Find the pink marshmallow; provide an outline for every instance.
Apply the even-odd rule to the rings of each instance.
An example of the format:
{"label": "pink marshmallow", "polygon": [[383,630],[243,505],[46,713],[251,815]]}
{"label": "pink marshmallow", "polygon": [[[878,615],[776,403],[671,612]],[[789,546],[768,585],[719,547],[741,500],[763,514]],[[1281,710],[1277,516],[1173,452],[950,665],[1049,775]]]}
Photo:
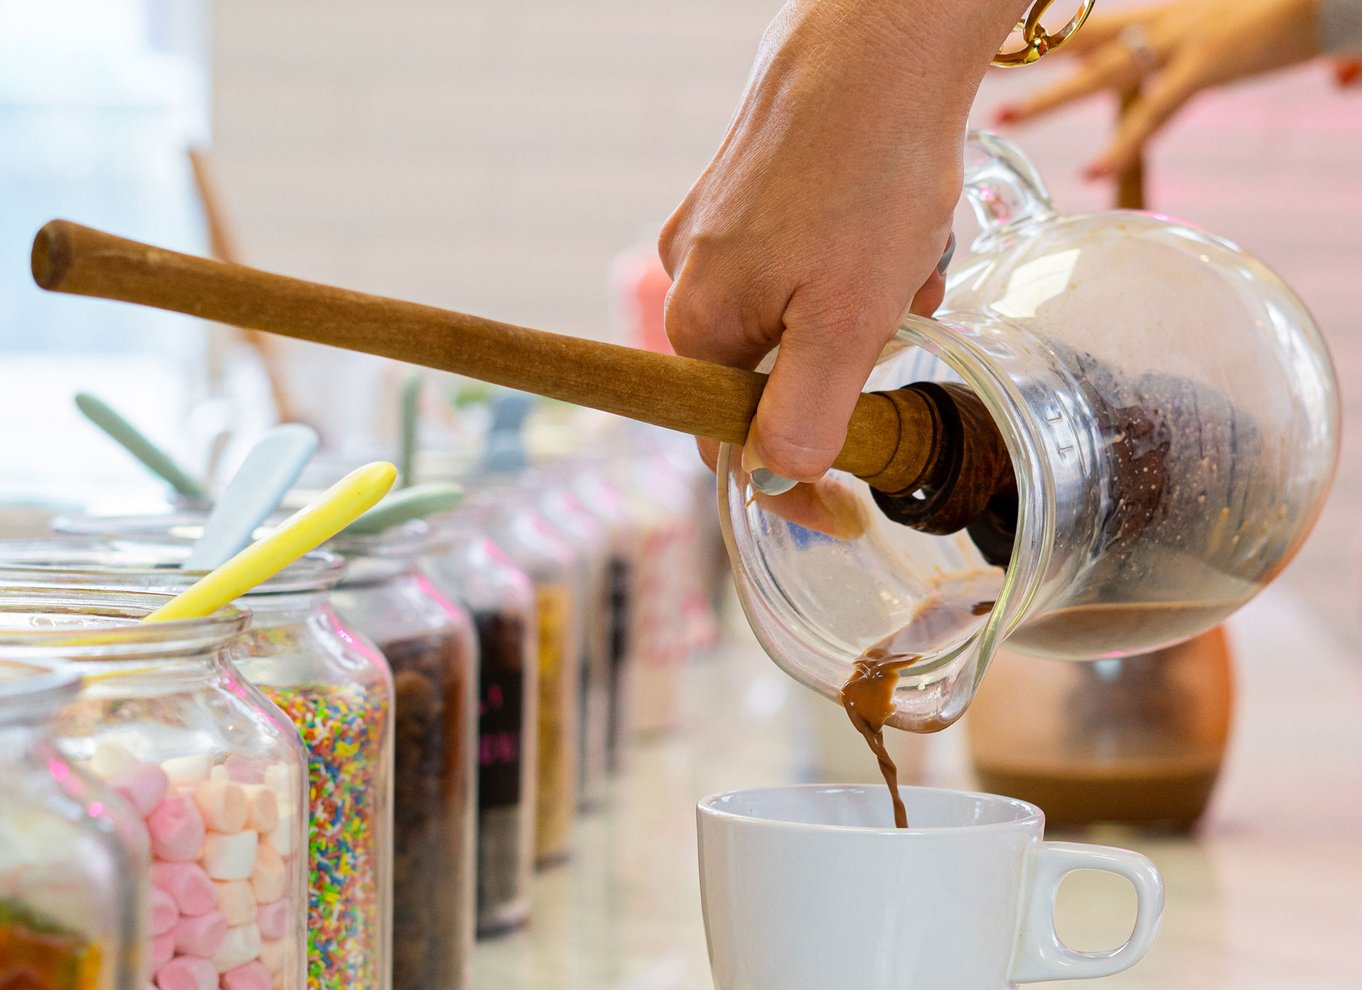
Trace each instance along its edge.
{"label": "pink marshmallow", "polygon": [[181,956],[174,959],[160,968],[156,973],[155,982],[159,990],[217,990],[218,974],[212,963],[205,959]]}
{"label": "pink marshmallow", "polygon": [[229,834],[240,832],[246,823],[248,808],[246,794],[240,785],[229,781],[209,780],[197,785],[194,792],[194,801],[208,829]]}
{"label": "pink marshmallow", "polygon": [[219,908],[230,926],[242,925],[255,920],[257,912],[256,899],[250,883],[244,880],[235,881],[213,881],[215,888]]}
{"label": "pink marshmallow", "polygon": [[233,753],[226,758],[223,765],[230,780],[243,784],[259,785],[265,780],[265,768],[255,761],[246,758]]}
{"label": "pink marshmallow", "polygon": [[272,902],[259,905],[256,914],[255,920],[262,936],[267,939],[279,939],[288,935],[290,926],[290,909],[287,899],[281,898]]}
{"label": "pink marshmallow", "polygon": [[150,944],[149,969],[155,971],[168,962],[174,957],[175,947],[173,931],[152,937]]}
{"label": "pink marshmallow", "polygon": [[271,974],[259,960],[252,960],[221,975],[220,985],[222,990],[269,990],[271,979]]}
{"label": "pink marshmallow", "polygon": [[243,965],[259,956],[262,942],[258,928],[253,922],[230,928],[221,946],[213,956],[212,961],[218,972],[223,973]]}
{"label": "pink marshmallow", "polygon": [[179,911],[172,896],[163,890],[154,886],[151,890],[150,907],[150,933],[155,936],[161,935],[171,931],[179,919]]}
{"label": "pink marshmallow", "polygon": [[217,896],[212,881],[199,865],[192,863],[155,862],[151,867],[153,885],[169,894],[173,899],[179,913],[188,916],[203,915],[213,910],[217,903]]}
{"label": "pink marshmallow", "polygon": [[194,803],[187,797],[179,795],[170,795],[160,802],[146,821],[151,840],[152,853],[159,859],[170,861],[190,861],[197,858],[204,844],[205,832],[204,824]]}
{"label": "pink marshmallow", "polygon": [[279,974],[283,971],[287,958],[289,942],[284,939],[263,939],[260,947],[259,958],[271,974]]}
{"label": "pink marshmallow", "polygon": [[210,877],[219,880],[246,880],[251,878],[257,858],[258,834],[253,831],[241,831],[229,834],[214,832],[207,833],[203,846],[203,866]]}
{"label": "pink marshmallow", "polygon": [[277,852],[267,844],[259,847],[256,852],[256,859],[251,879],[252,889],[257,903],[267,903],[275,901],[283,896],[285,888],[285,868],[283,860]]}
{"label": "pink marshmallow", "polygon": [[220,950],[229,931],[229,927],[225,918],[219,911],[191,918],[183,918],[175,925],[174,932],[176,952],[182,955],[188,955],[206,959],[210,958]]}
{"label": "pink marshmallow", "polygon": [[244,788],[248,802],[247,826],[263,835],[275,830],[279,822],[279,812],[278,799],[274,791],[264,785],[245,785]]}
{"label": "pink marshmallow", "polygon": [[165,796],[170,783],[164,771],[158,765],[147,763],[133,763],[113,774],[107,781],[110,787],[144,818],[150,815]]}

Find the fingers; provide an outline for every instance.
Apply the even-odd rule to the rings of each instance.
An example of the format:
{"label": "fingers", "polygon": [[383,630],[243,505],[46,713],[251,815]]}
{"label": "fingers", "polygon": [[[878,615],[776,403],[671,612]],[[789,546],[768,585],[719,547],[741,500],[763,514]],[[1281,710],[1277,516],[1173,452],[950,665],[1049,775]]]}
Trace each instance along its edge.
{"label": "fingers", "polygon": [[1136,163],[1145,144],[1202,86],[1202,62],[1194,53],[1177,60],[1148,85],[1139,98],[1122,116],[1116,136],[1103,154],[1086,169],[1085,173],[1090,179],[1123,174]]}
{"label": "fingers", "polygon": [[1129,50],[1122,45],[1112,44],[1100,49],[1076,71],[1066,78],[1029,96],[1020,102],[999,108],[996,119],[999,124],[1015,123],[1036,117],[1099,92],[1114,88],[1123,89],[1133,86],[1139,82],[1141,71]]}
{"label": "fingers", "polygon": [[870,524],[870,517],[864,505],[846,485],[832,477],[825,477],[812,484],[801,484],[784,494],[775,497],[756,493],[755,500],[762,509],[773,512],[790,522],[841,540],[853,540],[863,536]]}
{"label": "fingers", "polygon": [[814,290],[798,291],[785,311],[785,332],[749,434],[743,462],[749,472],[762,467],[782,478],[807,482],[815,481],[830,467],[844,444],[849,417],[876,359],[895,330],[902,310],[882,307],[874,311],[866,307],[865,300],[842,288],[832,301]]}
{"label": "fingers", "polygon": [[1138,8],[1089,17],[1079,31],[1068,40],[1061,51],[1068,54],[1087,55],[1107,44],[1117,40],[1126,27],[1133,23],[1146,21],[1157,12],[1145,8]]}
{"label": "fingers", "polygon": [[1332,66],[1334,81],[1340,87],[1356,86],[1362,83],[1362,59],[1354,58],[1343,58],[1333,60]]}

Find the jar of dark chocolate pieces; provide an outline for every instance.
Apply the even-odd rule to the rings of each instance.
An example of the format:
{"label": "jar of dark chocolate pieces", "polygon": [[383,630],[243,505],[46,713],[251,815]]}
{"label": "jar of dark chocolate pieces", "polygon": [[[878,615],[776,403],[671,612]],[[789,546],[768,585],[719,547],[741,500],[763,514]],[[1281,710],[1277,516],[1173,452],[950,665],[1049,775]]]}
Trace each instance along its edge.
{"label": "jar of dark chocolate pieces", "polygon": [[434,587],[418,561],[434,547],[437,533],[424,522],[414,521],[373,536],[341,535],[328,546],[349,560],[349,572],[333,594],[337,609],[382,651],[391,667],[395,693],[395,738],[393,868],[393,990],[458,990],[468,986],[474,933],[477,643],[468,614]]}
{"label": "jar of dark chocolate pieces", "polygon": [[535,595],[530,578],[491,540],[459,514],[439,519],[442,539],[422,562],[439,590],[458,601],[470,612],[477,633],[479,654],[478,700],[477,935],[497,935],[520,927],[528,920],[534,857],[538,682]]}

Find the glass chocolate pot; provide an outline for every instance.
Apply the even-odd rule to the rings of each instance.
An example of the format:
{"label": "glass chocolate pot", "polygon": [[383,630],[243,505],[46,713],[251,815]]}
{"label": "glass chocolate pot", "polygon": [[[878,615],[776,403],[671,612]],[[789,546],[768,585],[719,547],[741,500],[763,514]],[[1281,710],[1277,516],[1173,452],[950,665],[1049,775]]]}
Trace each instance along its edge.
{"label": "glass chocolate pot", "polygon": [[846,474],[831,475],[867,526],[859,538],[839,540],[789,523],[756,500],[732,447],[724,446],[719,464],[720,506],[741,600],[754,630],[776,663],[801,682],[835,699],[856,658],[871,647],[921,657],[901,674],[892,725],[924,732],[958,719],[1000,645],[1031,655],[1078,660],[1149,652],[1189,638],[1214,626],[1256,594],[1294,555],[1317,517],[1336,461],[1339,414],[1334,376],[1321,336],[1299,299],[1268,268],[1229,243],[1152,212],[1058,215],[1034,170],[1014,147],[992,135],[978,134],[966,148],[965,192],[983,230],[952,277],[937,320],[908,315],[870,378],[867,390],[934,381],[949,419],[955,395],[974,403],[1000,430],[1015,475],[957,532],[937,536],[891,521],[931,502],[932,491],[889,499]]}

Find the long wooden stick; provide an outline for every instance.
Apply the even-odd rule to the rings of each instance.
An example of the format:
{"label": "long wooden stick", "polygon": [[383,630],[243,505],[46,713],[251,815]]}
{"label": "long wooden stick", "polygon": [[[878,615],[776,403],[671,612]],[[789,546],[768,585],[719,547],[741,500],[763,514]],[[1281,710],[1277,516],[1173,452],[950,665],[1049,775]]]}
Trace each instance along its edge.
{"label": "long wooden stick", "polygon": [[[739,444],[744,443],[767,377],[761,374],[673,355],[660,354],[521,327],[471,315],[295,279],[154,247],[58,219],[47,224],[35,238],[31,262],[34,279],[43,289],[147,305],[239,327],[261,330],[444,370],[602,410],[684,432]],[[887,492],[911,491],[941,464],[943,426],[935,409],[913,390],[862,394],[850,421],[847,441],[834,465]]]}
{"label": "long wooden stick", "polygon": [[[203,209],[209,237],[210,251],[213,257],[225,262],[240,263],[241,259],[236,239],[233,235],[206,152],[196,148],[189,148],[188,153],[197,192]],[[279,348],[272,338],[258,331],[249,329],[241,331],[245,341],[257,354],[261,362],[281,422],[297,421],[301,417],[290,396]]]}

